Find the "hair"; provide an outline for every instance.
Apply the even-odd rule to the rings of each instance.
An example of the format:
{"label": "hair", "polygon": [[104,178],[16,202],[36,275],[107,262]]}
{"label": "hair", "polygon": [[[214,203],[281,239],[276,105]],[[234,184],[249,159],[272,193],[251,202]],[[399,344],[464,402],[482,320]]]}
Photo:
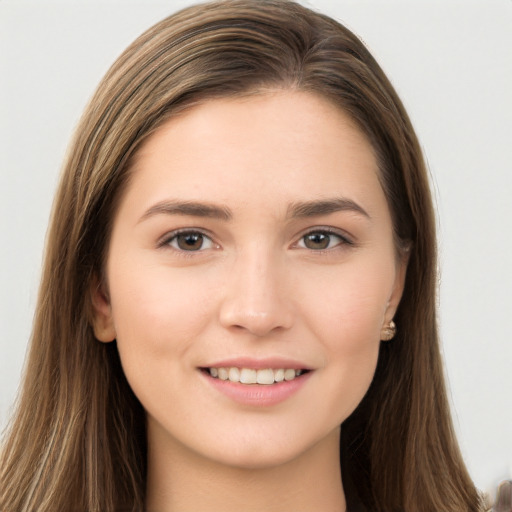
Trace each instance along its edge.
{"label": "hair", "polygon": [[23,386],[2,450],[0,509],[11,512],[98,511],[143,510],[147,459],[145,413],[123,375],[115,341],[106,345],[95,340],[92,327],[91,286],[101,277],[116,207],[130,177],[130,162],[143,142],[164,122],[185,109],[211,99],[257,94],[272,90],[299,90],[325,97],[349,115],[371,142],[378,160],[381,183],[390,208],[398,252],[408,250],[409,260],[404,293],[395,317],[399,329],[392,343],[382,343],[374,379],[362,402],[342,426],[340,462],[349,509],[357,503],[371,511],[481,511],[481,499],[464,466],[451,423],[438,341],[436,311],[437,276],[435,220],[427,173],[420,147],[407,113],[388,79],[361,41],[337,21],[288,0],[227,0],[189,7],[157,23],[127,48],[104,77],[80,121],[67,155],[52,214],[41,283]]}

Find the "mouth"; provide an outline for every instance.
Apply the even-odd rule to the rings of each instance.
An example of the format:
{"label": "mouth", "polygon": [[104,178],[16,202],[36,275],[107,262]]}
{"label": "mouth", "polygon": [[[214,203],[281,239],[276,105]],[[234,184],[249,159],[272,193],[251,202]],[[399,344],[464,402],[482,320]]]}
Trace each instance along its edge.
{"label": "mouth", "polygon": [[285,382],[292,381],[310,371],[306,369],[282,368],[266,368],[260,369],[232,367],[209,367],[200,369],[214,379],[249,385],[265,385],[269,386]]}

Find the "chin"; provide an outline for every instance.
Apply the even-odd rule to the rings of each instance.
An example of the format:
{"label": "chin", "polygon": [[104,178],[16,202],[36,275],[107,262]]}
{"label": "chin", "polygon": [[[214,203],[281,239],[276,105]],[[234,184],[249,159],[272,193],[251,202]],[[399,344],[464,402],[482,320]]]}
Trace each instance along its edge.
{"label": "chin", "polygon": [[215,452],[210,453],[208,457],[211,461],[233,469],[246,470],[266,470],[283,466],[289,463],[296,462],[300,459],[307,461],[314,454],[322,451],[322,445],[328,454],[335,453],[338,458],[339,448],[340,426],[326,434],[314,436],[309,433],[304,433],[300,435],[296,432],[289,435],[268,435],[264,437],[255,435],[242,436],[235,442],[231,437],[230,444],[217,444]]}
{"label": "chin", "polygon": [[300,454],[291,450],[288,452],[283,452],[283,450],[270,450],[266,447],[258,449],[252,450],[242,450],[238,453],[233,453],[228,457],[224,457],[220,459],[216,459],[216,462],[231,468],[241,470],[266,470],[282,466],[296,459]]}

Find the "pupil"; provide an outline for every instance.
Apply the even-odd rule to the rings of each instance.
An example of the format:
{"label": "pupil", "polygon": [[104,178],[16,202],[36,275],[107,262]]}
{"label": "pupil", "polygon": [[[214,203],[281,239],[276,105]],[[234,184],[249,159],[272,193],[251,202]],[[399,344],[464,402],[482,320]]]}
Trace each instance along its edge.
{"label": "pupil", "polygon": [[327,235],[322,233],[314,233],[306,236],[305,244],[308,248],[313,249],[324,249],[328,247],[331,238]]}
{"label": "pupil", "polygon": [[203,241],[203,235],[196,233],[190,233],[188,234],[178,235],[178,240],[177,238],[178,245],[181,249],[189,251],[194,250],[198,250],[201,248]]}

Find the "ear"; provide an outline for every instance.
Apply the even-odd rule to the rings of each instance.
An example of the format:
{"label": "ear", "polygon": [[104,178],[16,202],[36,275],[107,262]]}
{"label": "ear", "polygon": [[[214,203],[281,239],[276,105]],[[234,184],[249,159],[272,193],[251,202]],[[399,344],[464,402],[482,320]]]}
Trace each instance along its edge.
{"label": "ear", "polygon": [[393,319],[403,294],[410,252],[408,248],[402,252],[398,258],[396,265],[396,273],[393,288],[387,304],[384,320],[384,326],[388,325]]}
{"label": "ear", "polygon": [[90,293],[92,306],[92,323],[95,336],[99,341],[106,343],[111,342],[116,338],[116,334],[109,297],[105,289],[104,283],[97,278],[92,280]]}

